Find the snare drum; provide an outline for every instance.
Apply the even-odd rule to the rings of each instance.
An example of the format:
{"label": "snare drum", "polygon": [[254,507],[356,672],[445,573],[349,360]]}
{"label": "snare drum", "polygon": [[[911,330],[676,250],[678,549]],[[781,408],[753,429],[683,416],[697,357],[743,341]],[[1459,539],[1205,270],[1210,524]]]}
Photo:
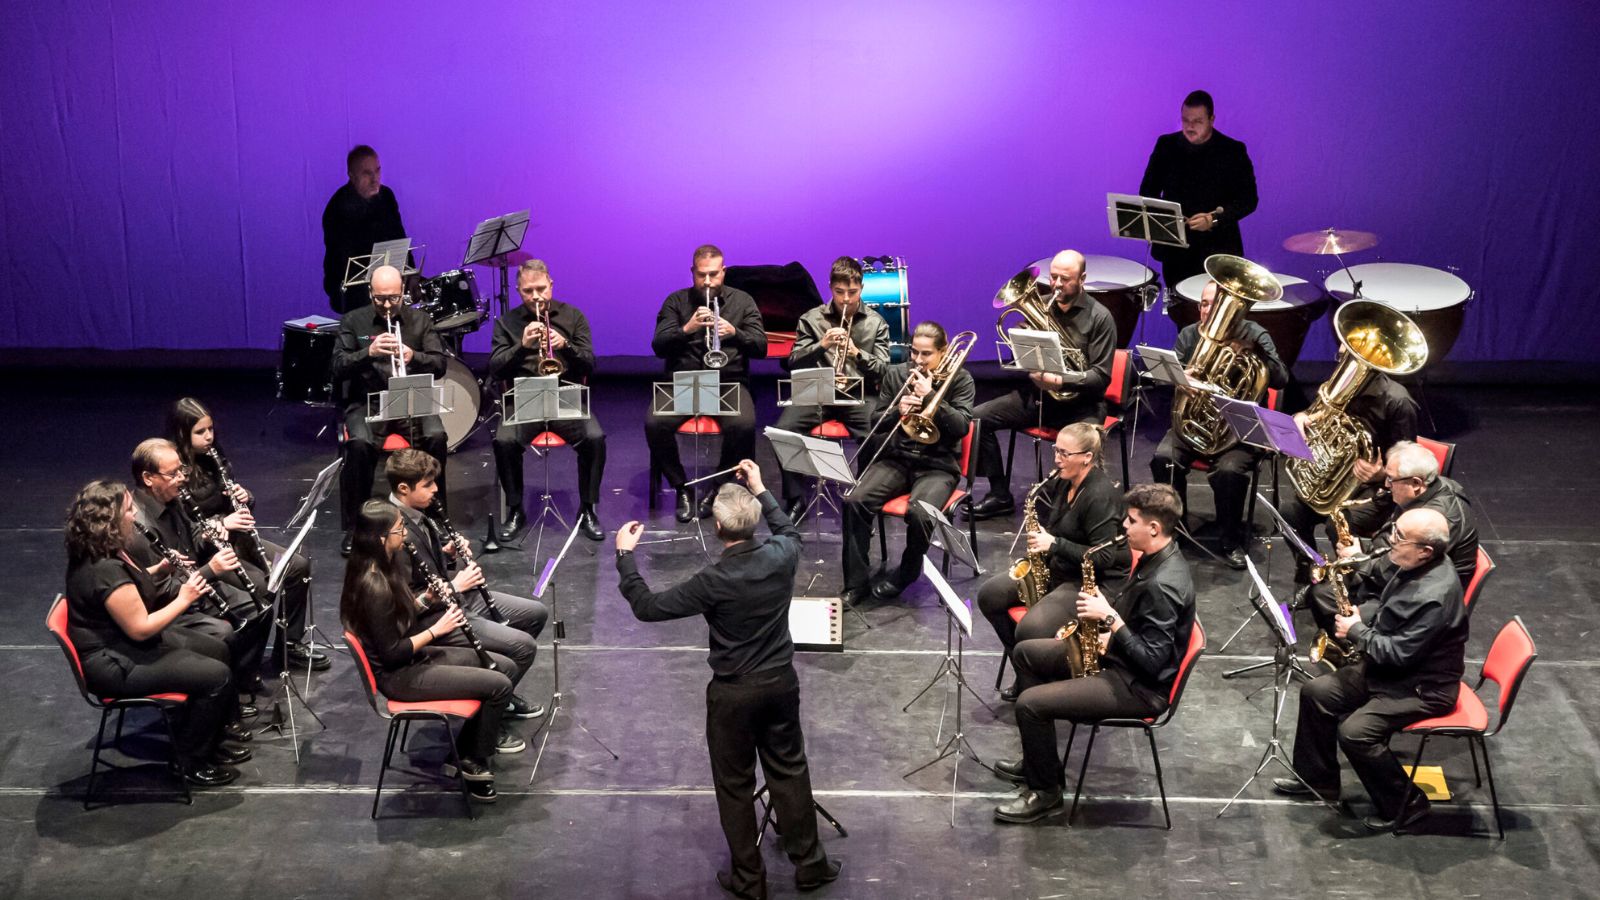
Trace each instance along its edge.
{"label": "snare drum", "polygon": [[[1275,301],[1253,303],[1247,318],[1260,324],[1272,338],[1279,357],[1287,367],[1293,367],[1301,352],[1311,325],[1326,312],[1330,304],[1325,292],[1304,279],[1289,275],[1273,273],[1283,288],[1282,298]],[[1174,289],[1174,293],[1190,310],[1194,321],[1198,321],[1198,311],[1201,293],[1210,276],[1202,273],[1182,280]]]}
{"label": "snare drum", "polygon": [[1474,296],[1472,290],[1464,280],[1450,272],[1421,265],[1394,263],[1374,263],[1358,265],[1336,271],[1325,280],[1328,293],[1341,302],[1353,298],[1352,277],[1361,283],[1361,298],[1377,302],[1408,315],[1422,331],[1428,342],[1430,363],[1440,361],[1449,353],[1462,328],[1465,304]]}
{"label": "snare drum", "polygon": [[476,330],[485,319],[485,307],[479,300],[474,271],[467,269],[459,269],[446,272],[420,283],[417,290],[417,299],[413,306],[426,312],[433,322],[436,332],[450,332],[460,330]]}
{"label": "snare drum", "polygon": [[336,345],[339,322],[319,316],[311,316],[304,319],[287,321],[283,326],[280,366],[277,371],[278,399],[320,406],[332,406],[332,357]]}
{"label": "snare drum", "polygon": [[1085,259],[1085,291],[1110,311],[1116,324],[1119,347],[1127,347],[1132,339],[1139,317],[1153,299],[1157,290],[1155,271],[1136,261],[1114,256],[1088,255]]}

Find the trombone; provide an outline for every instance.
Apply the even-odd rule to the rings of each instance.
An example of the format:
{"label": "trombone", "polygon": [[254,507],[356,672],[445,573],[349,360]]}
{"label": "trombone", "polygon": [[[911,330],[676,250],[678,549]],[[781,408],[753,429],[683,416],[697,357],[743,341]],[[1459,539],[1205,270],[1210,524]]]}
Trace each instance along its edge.
{"label": "trombone", "polygon": [[[918,410],[901,417],[900,429],[911,439],[921,444],[936,444],[941,438],[940,432],[933,420],[953,377],[961,368],[966,358],[976,343],[977,338],[975,332],[967,331],[958,334],[951,340],[939,364],[930,374],[934,389],[924,397]],[[907,386],[912,381],[908,377]]]}

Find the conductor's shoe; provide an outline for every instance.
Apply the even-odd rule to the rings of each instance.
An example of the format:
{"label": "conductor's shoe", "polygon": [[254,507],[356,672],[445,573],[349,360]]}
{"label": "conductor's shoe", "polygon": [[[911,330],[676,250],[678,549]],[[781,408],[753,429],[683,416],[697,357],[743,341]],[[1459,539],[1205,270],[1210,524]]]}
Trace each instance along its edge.
{"label": "conductor's shoe", "polygon": [[798,890],[804,892],[815,890],[838,879],[842,866],[842,861],[826,859],[818,866],[809,866],[804,870],[797,868],[795,874],[795,885]]}
{"label": "conductor's shoe", "polygon": [[997,760],[992,769],[1000,779],[1023,786],[1026,782],[1022,760],[1018,759],[1010,760]]}
{"label": "conductor's shoe", "polygon": [[767,894],[764,881],[751,889],[741,889],[733,886],[731,873],[727,871],[718,871],[716,875],[717,885],[730,894],[743,900],[766,900]]}
{"label": "conductor's shoe", "polygon": [[676,520],[680,523],[688,523],[694,520],[695,514],[695,506],[692,488],[678,488],[676,492]]}
{"label": "conductor's shoe", "polygon": [[1328,789],[1314,789],[1302,783],[1299,779],[1290,777],[1273,778],[1272,787],[1275,793],[1292,798],[1312,800],[1323,799],[1332,800],[1339,796],[1338,788]]}
{"label": "conductor's shoe", "polygon": [[590,541],[599,542],[604,539],[604,532],[599,523],[596,512],[592,506],[584,505],[579,512],[577,526],[581,534]]}
{"label": "conductor's shoe", "polygon": [[718,489],[715,486],[707,488],[700,498],[697,510],[697,518],[704,519],[712,515],[712,509]]}
{"label": "conductor's shoe", "polygon": [[997,821],[1020,824],[1032,823],[1046,817],[1063,806],[1063,798],[1060,791],[1040,791],[1024,788],[1017,797],[995,809],[994,816]]}
{"label": "conductor's shoe", "polygon": [[1015,509],[1015,502],[1011,495],[996,492],[992,492],[972,508],[972,517],[978,520],[983,520],[1011,515]]}
{"label": "conductor's shoe", "polygon": [[891,601],[900,596],[907,583],[902,581],[894,574],[890,574],[873,582],[871,591],[874,597],[880,601],[886,602]]}
{"label": "conductor's shoe", "polygon": [[846,608],[859,607],[872,595],[870,589],[865,587],[846,588],[839,596],[842,606]]}
{"label": "conductor's shoe", "polygon": [[526,524],[526,516],[521,506],[511,508],[507,514],[503,527],[499,530],[498,539],[503,543],[509,543],[515,540]]}

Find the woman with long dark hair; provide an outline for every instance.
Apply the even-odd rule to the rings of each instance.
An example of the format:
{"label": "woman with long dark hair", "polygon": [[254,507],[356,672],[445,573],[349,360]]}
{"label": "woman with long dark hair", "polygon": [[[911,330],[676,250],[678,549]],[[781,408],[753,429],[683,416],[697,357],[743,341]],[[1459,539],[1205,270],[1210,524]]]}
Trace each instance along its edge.
{"label": "woman with long dark hair", "polygon": [[190,629],[169,626],[209,588],[201,574],[190,575],[170,601],[161,603],[152,577],[129,557],[125,548],[134,529],[135,513],[132,497],[123,483],[95,480],[75,496],[66,520],[68,632],[78,652],[88,689],[106,697],[136,697],[172,691],[189,695],[175,718],[174,765],[192,785],[215,786],[230,783],[239,776],[233,766],[251,758],[251,751],[226,739],[248,740],[249,732],[235,724],[239,704],[224,642]]}
{"label": "woman with long dark hair", "polygon": [[428,595],[413,596],[408,583],[409,567],[395,557],[402,549],[406,531],[400,510],[388,501],[368,500],[361,508],[352,531],[352,548],[346,569],[340,607],[343,625],[361,641],[373,668],[378,690],[389,699],[405,702],[448,699],[476,699],[483,702],[478,713],[461,725],[456,742],[463,777],[474,800],[493,803],[497,796],[489,763],[495,752],[501,717],[512,694],[512,681],[505,673],[515,671],[512,660],[497,653],[488,653],[498,671],[484,668],[473,648],[440,645],[434,642],[461,627],[466,620],[459,607],[422,606]]}
{"label": "woman with long dark hair", "polygon": [[[215,421],[211,411],[198,399],[187,397],[177,400],[167,412],[166,435],[177,446],[180,458],[188,473],[188,489],[202,517],[223,517],[242,509],[250,529],[254,529],[253,509],[255,497],[235,482],[230,493],[223,486],[227,458],[217,440]],[[310,668],[321,671],[332,665],[325,654],[304,643],[310,596],[311,571],[308,560],[297,552],[286,567],[282,585],[284,619],[274,641],[274,669]],[[267,574],[286,549],[259,536],[236,531],[230,532],[233,549],[251,568],[250,574],[256,584],[266,586]]]}

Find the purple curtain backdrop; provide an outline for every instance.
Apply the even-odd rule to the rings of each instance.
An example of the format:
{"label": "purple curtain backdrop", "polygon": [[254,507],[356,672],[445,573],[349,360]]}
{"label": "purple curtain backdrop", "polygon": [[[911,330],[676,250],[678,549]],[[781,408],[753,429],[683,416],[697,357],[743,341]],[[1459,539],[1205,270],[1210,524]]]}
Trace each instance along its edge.
{"label": "purple curtain backdrop", "polygon": [[[1219,129],[1248,143],[1259,176],[1261,209],[1244,223],[1247,254],[1279,271],[1320,280],[1322,259],[1283,252],[1284,236],[1329,225],[1378,231],[1383,245],[1353,259],[1453,266],[1477,291],[1453,360],[1597,360],[1600,324],[1594,300],[1600,269],[1587,238],[1600,197],[1592,127],[1600,118],[1600,65],[1592,47],[1598,16],[1588,4],[1051,2],[453,4],[16,2],[0,7],[0,248],[4,290],[0,347],[276,348],[283,319],[328,311],[320,292],[320,210],[343,179],[343,153],[358,141],[376,145],[413,239],[428,244],[428,275],[454,266],[480,218],[532,206],[528,250],[550,262],[560,295],[589,309],[601,354],[644,354],[659,299],[685,282],[691,247],[705,240],[723,244],[731,264],[800,261],[819,276],[837,254],[899,254],[909,259],[914,316],[990,334],[992,292],[1025,263],[1064,247],[1143,259],[1143,246],[1106,236],[1104,192],[1135,190],[1154,137],[1177,128],[1180,97],[1199,86],[1217,96]],[[1330,359],[1332,342],[1319,327],[1305,356]],[[1165,319],[1147,315],[1149,341],[1171,338]]]}

